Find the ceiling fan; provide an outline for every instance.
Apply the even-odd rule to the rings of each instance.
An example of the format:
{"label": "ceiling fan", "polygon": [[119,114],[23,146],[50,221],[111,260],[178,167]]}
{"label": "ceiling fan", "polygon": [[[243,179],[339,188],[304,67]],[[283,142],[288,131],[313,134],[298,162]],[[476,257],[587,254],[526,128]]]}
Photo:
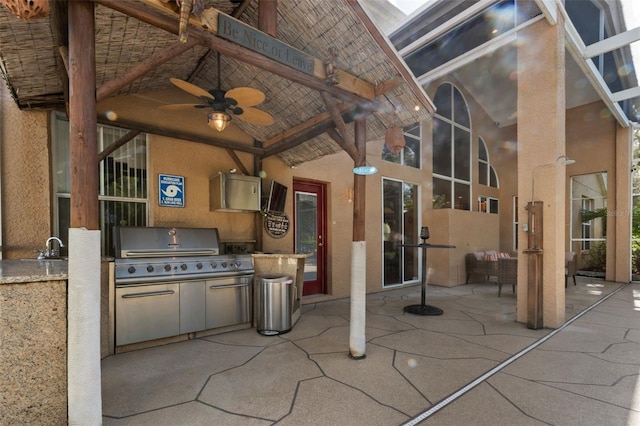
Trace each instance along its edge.
{"label": "ceiling fan", "polygon": [[265,101],[265,94],[258,89],[247,87],[238,87],[226,91],[221,89],[220,78],[220,57],[218,54],[218,88],[207,91],[191,83],[175,78],[170,78],[171,83],[188,93],[199,98],[203,103],[189,104],[179,104],[165,105],[158,108],[162,110],[182,110],[194,108],[198,109],[211,108],[212,112],[208,113],[208,125],[219,131],[223,131],[231,120],[232,115],[248,123],[256,125],[271,125],[274,121],[273,117],[268,113],[253,107]]}

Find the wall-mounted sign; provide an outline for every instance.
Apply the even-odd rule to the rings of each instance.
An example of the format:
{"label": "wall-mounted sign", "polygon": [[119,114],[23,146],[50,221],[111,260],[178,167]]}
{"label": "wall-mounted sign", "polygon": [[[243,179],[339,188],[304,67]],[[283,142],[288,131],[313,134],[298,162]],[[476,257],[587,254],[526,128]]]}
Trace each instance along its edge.
{"label": "wall-mounted sign", "polygon": [[159,174],[159,206],[176,207],[184,207],[185,198],[184,195],[184,177],[164,174]]}
{"label": "wall-mounted sign", "polygon": [[315,58],[305,53],[283,43],[276,39],[220,12],[218,22],[218,35],[221,37],[236,43],[279,62],[306,73],[313,75],[315,68]]}
{"label": "wall-mounted sign", "polygon": [[281,212],[269,211],[264,220],[264,225],[267,232],[270,237],[275,238],[280,238],[284,237],[287,233],[289,229],[289,218],[285,213]]}

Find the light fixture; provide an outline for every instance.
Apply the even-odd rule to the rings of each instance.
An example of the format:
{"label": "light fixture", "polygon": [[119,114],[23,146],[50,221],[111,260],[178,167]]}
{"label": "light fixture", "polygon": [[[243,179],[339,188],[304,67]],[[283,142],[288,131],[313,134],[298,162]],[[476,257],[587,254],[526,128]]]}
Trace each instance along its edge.
{"label": "light fixture", "polygon": [[227,126],[231,118],[226,112],[214,111],[208,114],[208,125],[213,128],[220,132],[224,130]]}
{"label": "light fixture", "polygon": [[353,168],[353,173],[359,175],[372,175],[376,173],[377,173],[378,169],[375,167],[368,164],[364,164],[366,165],[358,166]]}
{"label": "light fixture", "polygon": [[402,128],[397,126],[393,126],[386,130],[385,141],[385,145],[388,151],[394,154],[400,153],[405,146],[406,142],[403,133]]}
{"label": "light fixture", "polygon": [[539,165],[534,168],[532,172],[531,193],[531,203],[535,202],[534,201],[534,191],[535,173],[537,169],[557,165],[565,165],[574,164],[576,160],[570,159],[567,155],[562,155],[556,158],[555,163],[550,163]]}

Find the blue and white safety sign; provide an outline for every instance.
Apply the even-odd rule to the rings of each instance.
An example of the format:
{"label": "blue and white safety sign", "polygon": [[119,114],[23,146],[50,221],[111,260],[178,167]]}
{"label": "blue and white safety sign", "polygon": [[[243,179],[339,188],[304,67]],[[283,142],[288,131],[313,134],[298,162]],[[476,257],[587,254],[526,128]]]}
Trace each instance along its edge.
{"label": "blue and white safety sign", "polygon": [[159,174],[159,206],[178,207],[184,207],[185,198],[184,195],[184,176],[176,176],[163,174]]}

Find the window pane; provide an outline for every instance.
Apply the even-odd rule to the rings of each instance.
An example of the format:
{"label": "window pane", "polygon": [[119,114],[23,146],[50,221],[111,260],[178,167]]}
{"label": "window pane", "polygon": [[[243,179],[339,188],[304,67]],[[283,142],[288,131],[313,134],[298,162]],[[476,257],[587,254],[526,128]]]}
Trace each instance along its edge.
{"label": "window pane", "polygon": [[454,92],[454,122],[468,128],[470,127],[470,120],[465,101],[464,100],[459,90],[455,89]]}
{"label": "window pane", "polygon": [[490,182],[489,184],[491,187],[498,188],[498,184],[497,175],[493,166],[490,166],[489,170],[490,172]]}
{"label": "window pane", "polygon": [[487,179],[488,169],[488,165],[485,163],[479,162],[478,167],[478,178],[479,184],[486,185],[488,185]]}
{"label": "window pane", "polygon": [[434,178],[433,181],[433,209],[447,208],[451,208],[451,182],[442,179]]}
{"label": "window pane", "polygon": [[488,162],[488,155],[486,145],[484,141],[480,138],[478,140],[479,155],[478,155],[480,160],[483,160]]}
{"label": "window pane", "polygon": [[470,210],[470,186],[466,184],[456,183],[454,184],[455,198],[455,209],[466,210]]}
{"label": "window pane", "polygon": [[489,202],[489,212],[492,213],[497,214],[499,209],[499,200],[495,199],[490,199]]}
{"label": "window pane", "polygon": [[69,170],[70,172],[69,161],[70,157],[69,148],[70,150],[69,123],[65,118],[56,114],[55,117],[55,133],[54,137],[56,142],[53,149],[54,155],[54,173],[56,185],[56,192],[69,193],[71,192],[70,178]]}
{"label": "window pane", "polygon": [[455,178],[467,181],[470,181],[470,134],[468,131],[457,128],[455,128],[455,140],[454,142],[455,152],[454,156],[455,162],[454,168],[455,172]]}
{"label": "window pane", "polygon": [[434,99],[434,103],[437,109],[436,114],[448,119],[452,119],[451,102],[451,93],[452,85],[448,84],[442,84],[437,90]]}
{"label": "window pane", "polygon": [[384,146],[383,144],[382,157],[381,155],[382,160],[398,164],[402,163],[401,162],[401,154],[399,153],[396,154],[389,151],[385,144]]}
{"label": "window pane", "polygon": [[147,204],[143,202],[100,201],[100,227],[103,232],[101,233],[102,241],[102,252],[109,256],[115,256],[113,238],[113,227],[117,225],[124,226],[147,226],[146,217],[147,219]]}
{"label": "window pane", "polygon": [[403,150],[404,164],[409,167],[420,168],[420,143],[414,139],[405,138],[406,142],[405,148]]}
{"label": "window pane", "polygon": [[434,122],[433,159],[433,172],[445,176],[451,176],[451,125],[439,119],[434,117]]}

